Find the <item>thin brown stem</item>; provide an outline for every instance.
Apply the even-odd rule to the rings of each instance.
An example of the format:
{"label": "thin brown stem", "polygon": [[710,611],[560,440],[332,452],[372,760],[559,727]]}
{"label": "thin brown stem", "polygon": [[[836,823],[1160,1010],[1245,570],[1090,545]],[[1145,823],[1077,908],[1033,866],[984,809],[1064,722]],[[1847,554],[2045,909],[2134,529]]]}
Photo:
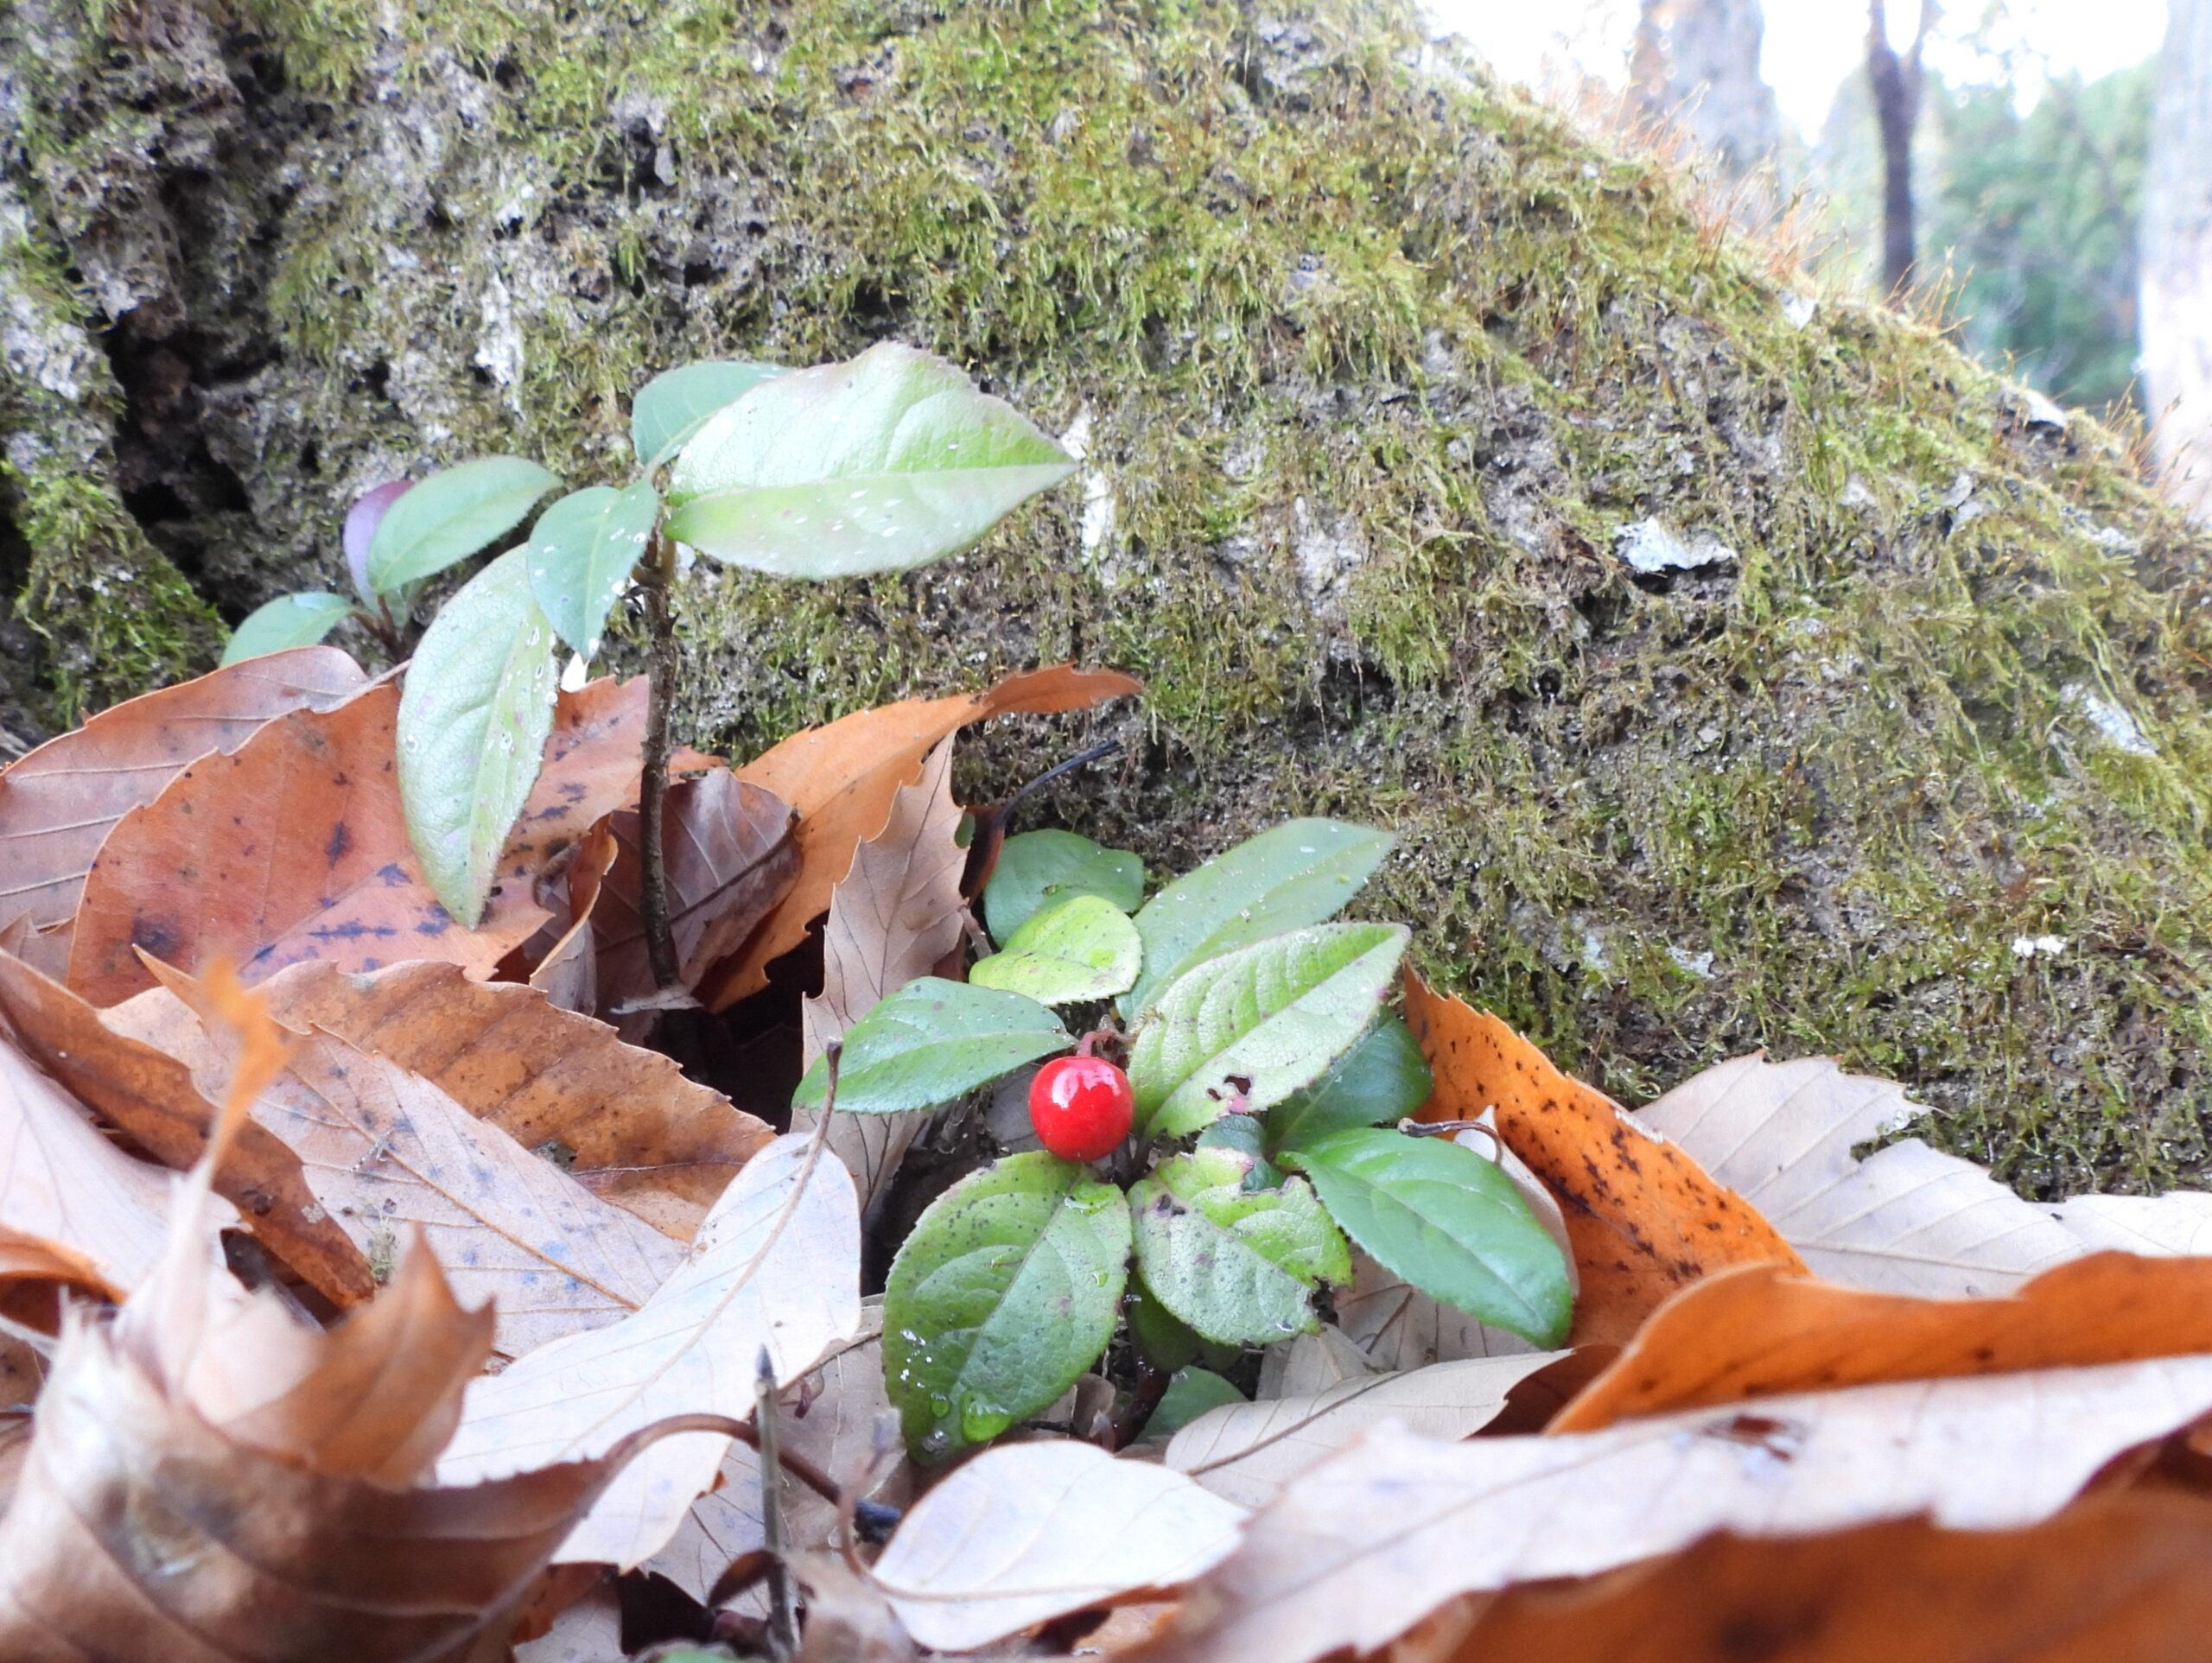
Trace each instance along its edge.
{"label": "thin brown stem", "polygon": [[772,1655],[780,1663],[787,1663],[798,1654],[798,1642],[796,1584],[791,1573],[787,1536],[781,1497],[778,1387],[772,1357],[765,1345],[760,1354],[755,1416],[764,1549],[770,1559],[767,1574],[770,1619],[768,1639]]}
{"label": "thin brown stem", "polygon": [[649,698],[640,797],[641,917],[651,967],[658,989],[677,986],[681,975],[671,924],[663,828],[671,743],[671,714],[679,662],[674,630],[672,592],[675,577],[675,543],[663,532],[658,532],[642,570],[645,613],[649,639]]}

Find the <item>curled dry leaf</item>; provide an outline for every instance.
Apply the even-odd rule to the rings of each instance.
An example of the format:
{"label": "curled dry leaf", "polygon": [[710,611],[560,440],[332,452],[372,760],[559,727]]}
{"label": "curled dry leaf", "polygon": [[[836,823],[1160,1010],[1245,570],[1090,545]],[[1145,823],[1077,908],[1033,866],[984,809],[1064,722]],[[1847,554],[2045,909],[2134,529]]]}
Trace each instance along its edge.
{"label": "curled dry leaf", "polygon": [[1572,1336],[1575,1344],[1624,1341],[1670,1293],[1722,1266],[1770,1260],[1802,1272],[1803,1263],[1776,1229],[1741,1197],[1710,1177],[1680,1149],[1653,1138],[1602,1093],[1567,1076],[1498,1019],[1433,992],[1408,974],[1406,1015],[1435,1076],[1433,1093],[1418,1117],[1427,1120],[1467,1120],[1494,1108],[1505,1142],[1560,1201],[1580,1285]]}
{"label": "curled dry leaf", "polygon": [[1918,1381],[1770,1399],[1751,1413],[1721,1410],[1638,1419],[1599,1432],[1440,1444],[1384,1427],[1291,1482],[1275,1503],[1253,1516],[1242,1547],[1192,1593],[1184,1621],[1157,1656],[1223,1663],[1306,1663],[1342,1649],[1376,1649],[1450,1600],[1549,1578],[1591,1575],[1679,1549],[1719,1529],[1773,1536],[1810,1534],[1924,1514],[1946,1528],[2005,1529],[2032,1524],[2059,1510],[2114,1456],[2190,1424],[2212,1408],[2212,1356],[1988,1378]]}
{"label": "curled dry leaf", "polygon": [[[709,968],[735,951],[790,889],[798,873],[798,855],[790,806],[772,792],[720,769],[671,785],[665,802],[663,835],[671,933],[683,985],[695,988]],[[596,980],[601,1012],[610,1014],[655,991],[640,909],[643,879],[640,816],[627,809],[614,813],[607,824],[616,845],[614,860],[596,888],[588,912],[597,949]]]}
{"label": "curled dry leaf", "polygon": [[[859,1323],[857,1203],[849,1177],[813,1140],[786,1136],[749,1161],[704,1222],[686,1258],[640,1310],[615,1324],[556,1341],[471,1386],[461,1427],[438,1469],[442,1482],[464,1484],[555,1462],[596,1457],[630,1434],[673,1415],[714,1412],[744,1420],[753,1408],[758,1356],[767,1349],[781,1384],[807,1374],[825,1348],[853,1334]],[[658,1551],[676,1532],[694,1499],[710,1487],[731,1440],[711,1431],[671,1438],[626,1469],[559,1552],[561,1562],[635,1565]]]}
{"label": "curled dry leaf", "polygon": [[1724,1273],[1680,1294],[1656,1312],[1617,1362],[1565,1407],[1551,1424],[1552,1431],[1592,1431],[1626,1417],[1758,1400],[1789,1393],[1904,1381],[2008,1374],[2212,1352],[2212,1259],[2158,1260],[2106,1253],[2054,1268],[2001,1298],[1933,1299],[1852,1289],[1789,1276],[1775,1266],[1746,1266]]}
{"label": "curled dry leaf", "polygon": [[298,1030],[320,1027],[429,1081],[473,1114],[562,1168],[587,1189],[686,1241],[743,1165],[772,1139],[771,1128],[717,1093],[691,1082],[664,1056],[622,1043],[606,1024],[557,1008],[535,989],[472,981],[457,966],[423,962],[355,975],[321,962],[295,967],[262,986],[276,1020]]}
{"label": "curled dry leaf", "polygon": [[[961,943],[963,904],[959,885],[966,855],[956,841],[960,812],[950,793],[951,740],[948,737],[930,751],[918,779],[894,793],[886,822],[854,850],[849,868],[833,892],[823,940],[823,992],[806,1000],[803,1011],[804,1061],[809,1066],[884,998],[931,971]],[[928,1114],[917,1111],[885,1114],[831,1114],[830,1147],[855,1174],[865,1209],[878,1201]],[[822,1110],[795,1110],[792,1127],[801,1131],[818,1122]]]}
{"label": "curled dry leaf", "polygon": [[796,809],[801,864],[796,884],[741,951],[700,990],[710,1009],[721,1011],[766,985],[766,965],[798,944],[811,919],[828,908],[833,889],[846,876],[855,848],[884,825],[897,790],[918,778],[928,752],[968,724],[1005,713],[1052,714],[1077,710],[1141,691],[1141,683],[1123,674],[1058,665],[1008,677],[984,692],[904,701],[865,711],[791,735],[740,771],[740,778],[774,792]]}
{"label": "curled dry leaf", "polygon": [[1212,1492],[1249,1509],[1274,1501],[1286,1483],[1376,1425],[1388,1420],[1433,1438],[1456,1439],[1471,1436],[1497,1417],[1515,1385],[1565,1354],[1533,1353],[1521,1356],[1462,1360],[1407,1372],[1347,1379],[1318,1393],[1212,1409],[1176,1433],[1166,1451],[1166,1466],[1188,1475]]}
{"label": "curled dry leaf", "polygon": [[268,655],[117,705],[25,755],[0,773],[0,918],[28,917],[33,932],[19,954],[48,974],[60,976],[67,962],[70,930],[89,868],[111,828],[124,813],[151,802],[179,771],[204,755],[236,749],[266,721],[296,709],[327,709],[357,693],[366,679],[350,657],[320,645]]}
{"label": "curled dry leaf", "polygon": [[2173,1254],[2212,1253],[2212,1194],[2177,1192],[2157,1197],[2084,1196],[2052,1206],[2025,1202],[1974,1165],[1912,1139],[1884,1147],[1861,1163],[1852,1151],[1924,1113],[1896,1082],[1845,1073],[1828,1057],[1773,1063],[1755,1054],[1727,1061],[1687,1081],[1636,1115],[1762,1209],[1818,1274],[1855,1286],[1935,1296],[1999,1295],[2048,1266],[2101,1249]]}
{"label": "curled dry leaf", "polygon": [[2212,1614],[2212,1582],[2202,1571],[2212,1553],[2212,1504],[2199,1495],[2139,1491],[2090,1496],[2037,1527],[2003,1532],[1944,1531],[1920,1520],[1897,1520],[1812,1538],[1769,1540],[1719,1534],[1664,1559],[1587,1581],[1510,1591],[1440,1613],[1414,1656],[1427,1663],[1741,1663],[1751,1635],[1762,1663],[2190,1663],[2202,1655]]}
{"label": "curled dry leaf", "polygon": [[[200,1158],[214,1120],[214,1109],[186,1064],[142,1038],[125,1012],[99,1012],[64,987],[11,957],[0,954],[0,1031],[55,1082],[166,1167],[187,1171]],[[368,1298],[375,1288],[367,1261],[315,1198],[295,1154],[264,1128],[250,1123],[240,1128],[215,1179],[217,1190],[234,1203],[254,1235],[325,1297],[341,1305]]]}
{"label": "curled dry leaf", "polygon": [[321,957],[360,970],[404,959],[444,958],[484,974],[545,919],[526,881],[499,884],[477,928],[462,928],[445,911],[424,881],[410,845],[393,767],[397,689],[383,683],[328,712],[297,711],[265,725],[233,754],[211,756],[185,769],[149,804],[126,814],[108,837],[89,874],[71,949],[68,984],[95,1005],[112,1005],[153,984],[138,950],[192,972],[220,957],[238,963],[249,981],[260,981],[294,962]]}
{"label": "curled dry leaf", "polygon": [[978,1647],[1069,1611],[1124,1602],[1147,1590],[1172,1589],[1205,1572],[1233,1548],[1246,1514],[1181,1475],[1148,1463],[1116,1458],[1090,1444],[1057,1440],[1001,1445],[987,1450],[938,1484],[910,1511],[874,1568],[876,1579],[913,1638],[938,1651]]}
{"label": "curled dry leaf", "polygon": [[[149,1273],[162,1255],[169,1174],[124,1153],[95,1127],[88,1112],[10,1045],[0,1044],[0,1314],[50,1333],[59,1329],[60,1292],[67,1289],[118,1302]],[[210,1209],[214,1227],[236,1223],[236,1214],[225,1204],[219,1217]],[[210,1260],[219,1256],[210,1230]]]}

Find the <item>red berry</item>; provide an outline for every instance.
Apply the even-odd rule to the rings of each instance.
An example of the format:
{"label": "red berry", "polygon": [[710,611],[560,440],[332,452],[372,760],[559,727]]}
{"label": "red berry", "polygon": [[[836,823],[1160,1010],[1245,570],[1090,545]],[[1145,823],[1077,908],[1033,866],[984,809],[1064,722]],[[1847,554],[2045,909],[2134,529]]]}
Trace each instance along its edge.
{"label": "red berry", "polygon": [[1033,1079],[1029,1096],[1031,1120],[1041,1143],[1051,1153],[1070,1161],[1091,1162],[1109,1155],[1122,1143],[1133,1125],[1134,1099],[1128,1078],[1120,1068],[1099,1057],[1070,1056],[1046,1063]]}

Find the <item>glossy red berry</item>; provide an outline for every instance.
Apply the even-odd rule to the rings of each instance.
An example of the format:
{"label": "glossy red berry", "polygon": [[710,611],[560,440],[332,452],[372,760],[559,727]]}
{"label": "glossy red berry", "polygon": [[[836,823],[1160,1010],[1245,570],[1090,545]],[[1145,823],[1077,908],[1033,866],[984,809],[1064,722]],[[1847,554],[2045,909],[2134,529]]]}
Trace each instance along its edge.
{"label": "glossy red berry", "polygon": [[1126,1074],[1118,1067],[1099,1057],[1071,1056],[1046,1062],[1033,1079],[1028,1099],[1033,1126],[1046,1150],[1065,1159],[1085,1163],[1103,1158],[1119,1146],[1130,1132],[1134,1110],[1133,1095]]}

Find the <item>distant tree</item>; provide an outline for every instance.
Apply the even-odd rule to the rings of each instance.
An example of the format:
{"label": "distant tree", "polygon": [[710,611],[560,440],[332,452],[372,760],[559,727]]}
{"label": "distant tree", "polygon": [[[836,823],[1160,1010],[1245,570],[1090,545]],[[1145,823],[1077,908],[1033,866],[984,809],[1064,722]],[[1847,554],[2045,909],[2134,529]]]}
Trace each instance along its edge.
{"label": "distant tree", "polygon": [[1641,0],[1630,68],[1631,97],[1645,115],[1672,125],[1717,162],[1746,218],[1766,219],[1777,205],[1775,162],[1783,137],[1778,105],[1760,69],[1764,24],[1760,0]]}
{"label": "distant tree", "polygon": [[2148,409],[2157,427],[2159,455],[2180,498],[2199,514],[2212,513],[2212,0],[2170,0],[2169,22],[2151,123],[2140,234],[2142,365]]}
{"label": "distant tree", "polygon": [[1922,104],[1923,48],[1941,10],[1936,0],[1922,0],[1919,20],[1910,48],[1902,54],[1896,50],[1889,33],[1885,0],[1869,0],[1867,67],[1883,152],[1883,272],[1885,287],[1892,297],[1901,297],[1910,289],[1916,252],[1911,144]]}

